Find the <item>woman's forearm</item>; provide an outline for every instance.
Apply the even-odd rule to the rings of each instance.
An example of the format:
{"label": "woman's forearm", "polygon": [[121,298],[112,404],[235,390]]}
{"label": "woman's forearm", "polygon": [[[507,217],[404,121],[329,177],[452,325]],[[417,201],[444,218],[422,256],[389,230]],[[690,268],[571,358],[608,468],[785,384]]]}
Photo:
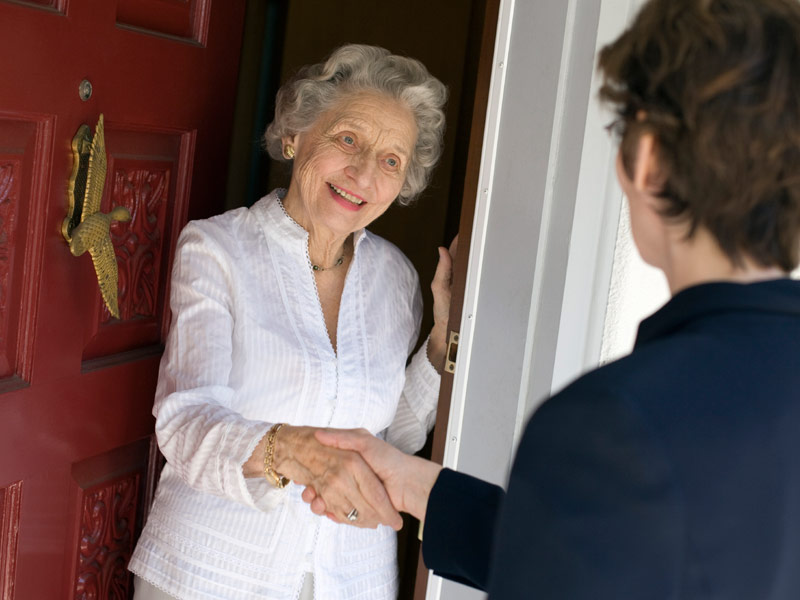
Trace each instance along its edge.
{"label": "woman's forearm", "polygon": [[427,355],[428,359],[435,369],[441,375],[443,370],[445,358],[446,346],[446,325],[442,324],[435,324],[431,331],[428,341],[427,348]]}

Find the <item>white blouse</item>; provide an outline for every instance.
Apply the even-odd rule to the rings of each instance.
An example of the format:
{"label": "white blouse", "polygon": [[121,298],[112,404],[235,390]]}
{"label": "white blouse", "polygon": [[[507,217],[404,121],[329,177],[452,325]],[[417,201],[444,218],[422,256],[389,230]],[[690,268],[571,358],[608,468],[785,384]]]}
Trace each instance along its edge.
{"label": "white blouse", "polygon": [[189,223],[179,237],[171,284],[172,325],[162,360],[154,408],[158,444],[167,459],[145,527],[129,565],[131,571],[175,597],[190,600],[294,599],[300,591],[305,572],[313,572],[316,599],[394,600],[397,594],[396,537],[392,528],[358,529],[314,515],[300,497],[303,487],[293,484],[280,491],[262,478],[244,479],[242,467],[272,423],[343,428],[364,427],[409,453],[421,448],[434,420],[440,379],[422,347],[406,369],[407,359],[418,338],[422,308],[418,276],[407,258],[393,245],[363,229],[355,234],[355,254],[348,271],[340,305],[336,353],[329,339],[308,254],[308,234],[284,212],[277,198],[286,192],[278,189],[249,208],[237,209],[211,219]]}

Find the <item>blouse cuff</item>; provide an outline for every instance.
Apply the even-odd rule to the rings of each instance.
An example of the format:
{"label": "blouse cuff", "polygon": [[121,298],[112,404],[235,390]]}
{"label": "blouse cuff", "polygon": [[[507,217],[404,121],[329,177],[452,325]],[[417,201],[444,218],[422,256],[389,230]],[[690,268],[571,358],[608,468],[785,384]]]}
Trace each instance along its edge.
{"label": "blouse cuff", "polygon": [[425,416],[431,412],[437,404],[441,377],[428,359],[427,352],[429,338],[426,339],[422,346],[412,359],[406,371],[406,381],[404,393],[412,409],[419,420],[425,422]]}
{"label": "blouse cuff", "polygon": [[271,425],[260,422],[252,422],[241,428],[236,440],[231,440],[231,451],[225,455],[232,457],[224,469],[228,479],[225,486],[226,491],[234,500],[260,511],[268,511],[274,509],[281,501],[285,495],[285,491],[278,488],[262,477],[245,478],[242,467],[252,455],[255,448],[267,432]]}

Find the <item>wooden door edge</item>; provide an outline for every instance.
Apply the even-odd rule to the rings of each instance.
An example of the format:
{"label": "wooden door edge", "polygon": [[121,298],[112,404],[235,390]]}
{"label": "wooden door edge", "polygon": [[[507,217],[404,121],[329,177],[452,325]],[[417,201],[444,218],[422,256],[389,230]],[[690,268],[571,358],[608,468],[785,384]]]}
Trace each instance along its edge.
{"label": "wooden door edge", "polygon": [[[453,282],[451,303],[447,331],[460,331],[472,231],[478,187],[485,126],[494,56],[494,51],[501,0],[484,0],[481,37],[467,159],[465,172],[461,214],[459,222],[459,247],[453,269]],[[444,456],[454,378],[451,373],[443,372],[441,380],[436,421],[433,437],[431,460],[442,464]],[[414,589],[414,600],[424,600],[426,596],[429,572],[423,561],[422,551],[420,547]]]}

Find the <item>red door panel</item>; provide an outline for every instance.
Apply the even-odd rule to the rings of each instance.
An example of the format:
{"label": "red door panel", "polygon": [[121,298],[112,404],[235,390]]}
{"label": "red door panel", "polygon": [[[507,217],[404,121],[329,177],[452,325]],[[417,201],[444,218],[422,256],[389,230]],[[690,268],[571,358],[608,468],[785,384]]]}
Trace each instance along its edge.
{"label": "red door panel", "polygon": [[204,44],[207,38],[209,9],[211,4],[210,0],[118,0],[117,7],[117,23],[123,26],[131,26],[152,33],[177,36]]}
{"label": "red door panel", "polygon": [[[161,348],[169,324],[168,279],[177,234],[187,220],[221,212],[245,0],[0,0],[0,206],[0,596],[3,600],[127,598],[131,590],[126,565],[151,499],[159,458],[152,440],[152,405]],[[60,229],[67,212],[67,184],[72,168],[71,142],[81,123],[93,128],[104,113],[108,166],[101,211],[121,204],[131,211],[131,222],[114,224],[110,232],[118,264],[120,319],[112,318],[103,305],[90,256],[73,257]],[[84,79],[92,84],[91,98],[82,101],[78,89]]]}
{"label": "red door panel", "polygon": [[0,392],[19,387],[30,379],[33,343],[30,333],[35,320],[41,265],[43,230],[35,218],[46,210],[47,177],[51,169],[50,156],[47,150],[51,143],[53,124],[52,117],[35,117],[21,111],[16,114],[0,110]]}
{"label": "red door panel", "polygon": [[38,7],[49,8],[58,11],[62,11],[65,4],[67,0],[17,0],[18,3],[22,4],[26,4]]}
{"label": "red door panel", "polygon": [[[107,123],[105,128],[108,157],[107,191],[101,210],[108,213],[114,206],[125,206],[131,214],[130,222],[115,222],[111,228],[111,237],[118,260],[120,320],[113,319],[104,304],[98,288],[94,300],[94,314],[87,324],[83,354],[85,370],[107,363],[107,356],[125,352],[152,353],[154,345],[160,352],[160,343],[166,332],[168,313],[165,309],[165,292],[169,270],[169,243],[185,221],[188,206],[191,177],[191,158],[194,153],[195,136],[192,132],[127,130],[121,124]],[[86,260],[86,278],[90,280],[95,276],[91,264]]]}
{"label": "red door panel", "polygon": [[[67,571],[72,579],[76,598],[126,598],[129,594],[129,578],[126,571],[127,562],[132,552],[137,531],[141,530],[141,525],[144,515],[149,457],[152,449],[144,440],[74,464],[72,469],[73,487],[73,512],[77,518],[74,524],[76,537],[70,545],[79,549]],[[115,477],[114,470],[121,473]]]}
{"label": "red door panel", "polygon": [[14,591],[14,577],[17,552],[19,528],[19,510],[22,482],[14,482],[0,489],[0,598],[12,598]]}

